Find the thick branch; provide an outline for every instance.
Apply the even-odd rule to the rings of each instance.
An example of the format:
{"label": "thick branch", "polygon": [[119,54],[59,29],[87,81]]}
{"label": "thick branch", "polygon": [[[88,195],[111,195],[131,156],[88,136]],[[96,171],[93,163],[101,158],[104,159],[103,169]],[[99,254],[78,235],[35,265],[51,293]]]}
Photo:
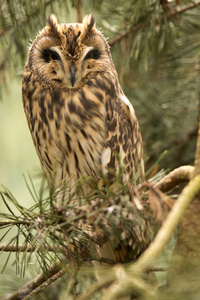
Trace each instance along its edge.
{"label": "thick branch", "polygon": [[[188,10],[192,9],[200,5],[200,1],[198,1],[193,3],[192,3],[186,6],[181,8],[182,9],[178,9],[175,11],[171,12],[167,14],[162,15],[159,21],[157,20],[156,24],[158,22],[171,19],[183,13]],[[145,24],[146,25],[140,24],[139,24],[126,31],[115,38],[111,41],[109,43],[110,46],[112,46],[116,43],[120,41],[124,38],[128,36],[129,34],[137,32],[139,29],[144,28],[142,29],[149,27],[151,23],[151,19],[150,21]]]}
{"label": "thick branch", "polygon": [[179,197],[175,203],[172,210],[169,213],[165,221],[159,231],[154,240],[146,250],[140,257],[136,263],[130,266],[129,270],[132,272],[141,273],[148,269],[149,265],[157,256],[163,249],[171,237],[180,220],[188,206],[195,197],[200,191],[200,175],[195,176],[183,190]]}
{"label": "thick branch", "polygon": [[123,299],[121,298],[125,299],[127,298],[123,298],[127,296],[127,294],[132,294],[132,293],[138,295],[143,299],[147,299],[149,300],[153,298],[153,295],[152,288],[150,285],[146,284],[144,280],[139,278],[133,277],[128,277],[119,281],[119,283],[115,288],[114,290],[111,289],[107,291],[103,297],[102,296],[101,300],[108,300]]}
{"label": "thick branch", "polygon": [[185,183],[189,181],[192,177],[193,171],[194,171],[194,167],[192,166],[183,166],[174,170],[167,175],[158,182],[152,187],[157,188],[163,192],[167,192],[171,190],[181,183]]}

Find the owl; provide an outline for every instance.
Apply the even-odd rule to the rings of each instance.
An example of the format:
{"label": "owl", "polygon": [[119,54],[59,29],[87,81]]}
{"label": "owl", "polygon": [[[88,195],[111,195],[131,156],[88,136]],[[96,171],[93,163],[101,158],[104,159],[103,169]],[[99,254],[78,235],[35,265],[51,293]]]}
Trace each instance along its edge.
{"label": "owl", "polygon": [[135,178],[135,182],[142,181],[144,174],[142,140],[137,119],[133,107],[123,92],[118,79],[118,75],[112,59],[108,43],[102,34],[96,27],[94,17],[90,15],[85,16],[82,23],[59,24],[55,16],[51,15],[47,20],[46,26],[41,30],[30,47],[23,77],[22,92],[24,108],[32,138],[44,172],[50,182],[54,178],[57,187],[65,179],[70,178],[70,184],[74,185],[78,179],[85,175],[98,182],[103,176],[112,184],[117,173],[121,170],[124,184]]}

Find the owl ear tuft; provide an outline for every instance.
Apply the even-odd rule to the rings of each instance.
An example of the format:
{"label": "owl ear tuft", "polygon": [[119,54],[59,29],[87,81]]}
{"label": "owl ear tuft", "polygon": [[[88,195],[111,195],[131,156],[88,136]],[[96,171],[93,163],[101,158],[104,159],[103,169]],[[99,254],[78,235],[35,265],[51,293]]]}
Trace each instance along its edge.
{"label": "owl ear tuft", "polygon": [[57,18],[54,14],[52,14],[47,18],[46,25],[51,28],[52,31],[56,31],[54,30],[58,28],[58,23]]}
{"label": "owl ear tuft", "polygon": [[79,44],[86,39],[92,34],[94,29],[95,29],[95,25],[96,25],[94,16],[91,13],[90,15],[86,15],[83,19],[82,23],[83,25],[83,30],[79,38],[78,37]]}
{"label": "owl ear tuft", "polygon": [[56,16],[53,14],[51,14],[47,19],[46,24],[47,28],[49,28],[51,33],[55,34],[53,35],[60,39],[63,39],[64,37],[61,29]]}
{"label": "owl ear tuft", "polygon": [[82,22],[85,28],[87,28],[88,31],[91,31],[95,25],[96,25],[94,16],[91,14],[89,15],[87,15],[84,17]]}

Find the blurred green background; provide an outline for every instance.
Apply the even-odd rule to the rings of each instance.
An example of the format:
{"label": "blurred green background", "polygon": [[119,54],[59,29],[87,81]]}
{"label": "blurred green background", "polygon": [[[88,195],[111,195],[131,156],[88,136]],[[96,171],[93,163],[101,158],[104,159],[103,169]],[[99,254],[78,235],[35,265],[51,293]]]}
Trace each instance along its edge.
{"label": "blurred green background", "polygon": [[28,170],[32,175],[39,170],[40,166],[28,127],[23,108],[21,92],[21,76],[20,78],[13,80],[10,87],[9,92],[3,91],[3,99],[0,103],[0,139],[1,143],[0,150],[0,183],[8,187],[19,201],[24,205],[30,205],[30,194],[26,188],[23,174],[27,175]]}

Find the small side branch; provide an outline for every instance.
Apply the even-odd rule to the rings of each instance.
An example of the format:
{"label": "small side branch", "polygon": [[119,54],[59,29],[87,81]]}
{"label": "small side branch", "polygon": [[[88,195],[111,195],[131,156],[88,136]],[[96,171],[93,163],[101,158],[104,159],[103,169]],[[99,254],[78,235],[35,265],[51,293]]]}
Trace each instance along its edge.
{"label": "small side branch", "polygon": [[50,278],[45,281],[38,287],[33,290],[30,294],[23,298],[23,300],[28,300],[35,296],[50,285],[59,278],[63,276],[66,272],[66,270],[65,269],[61,269],[61,270],[56,273],[56,274],[51,276]]}
{"label": "small side branch", "polygon": [[47,250],[51,252],[62,252],[66,253],[66,248],[63,248],[65,247],[59,245],[59,246],[44,244],[40,247],[34,247],[30,245],[4,245],[0,244],[0,251],[7,252],[34,252],[39,250],[40,251]]}
{"label": "small side branch", "polygon": [[[43,273],[42,273],[35,278],[27,283],[21,288],[17,291],[6,298],[6,300],[21,300],[32,293],[32,291],[40,286],[44,283],[46,282],[46,275]],[[50,268],[48,274],[49,279],[60,272],[62,270],[60,266],[58,265]]]}
{"label": "small side branch", "polygon": [[[167,14],[162,15],[160,20],[163,21],[167,19],[168,20],[173,18],[183,13],[188,10],[195,8],[200,5],[200,1],[196,1],[196,2],[190,4],[186,6],[181,8],[182,9],[178,9],[175,11],[171,12]],[[128,36],[128,35],[132,33],[132,34],[136,32],[142,28],[148,28],[151,23],[151,21],[150,21],[145,24],[146,25],[139,24],[126,31],[115,38],[111,41],[109,43],[110,46],[112,46],[116,43],[120,41],[124,38]],[[157,22],[158,24],[158,19]]]}

